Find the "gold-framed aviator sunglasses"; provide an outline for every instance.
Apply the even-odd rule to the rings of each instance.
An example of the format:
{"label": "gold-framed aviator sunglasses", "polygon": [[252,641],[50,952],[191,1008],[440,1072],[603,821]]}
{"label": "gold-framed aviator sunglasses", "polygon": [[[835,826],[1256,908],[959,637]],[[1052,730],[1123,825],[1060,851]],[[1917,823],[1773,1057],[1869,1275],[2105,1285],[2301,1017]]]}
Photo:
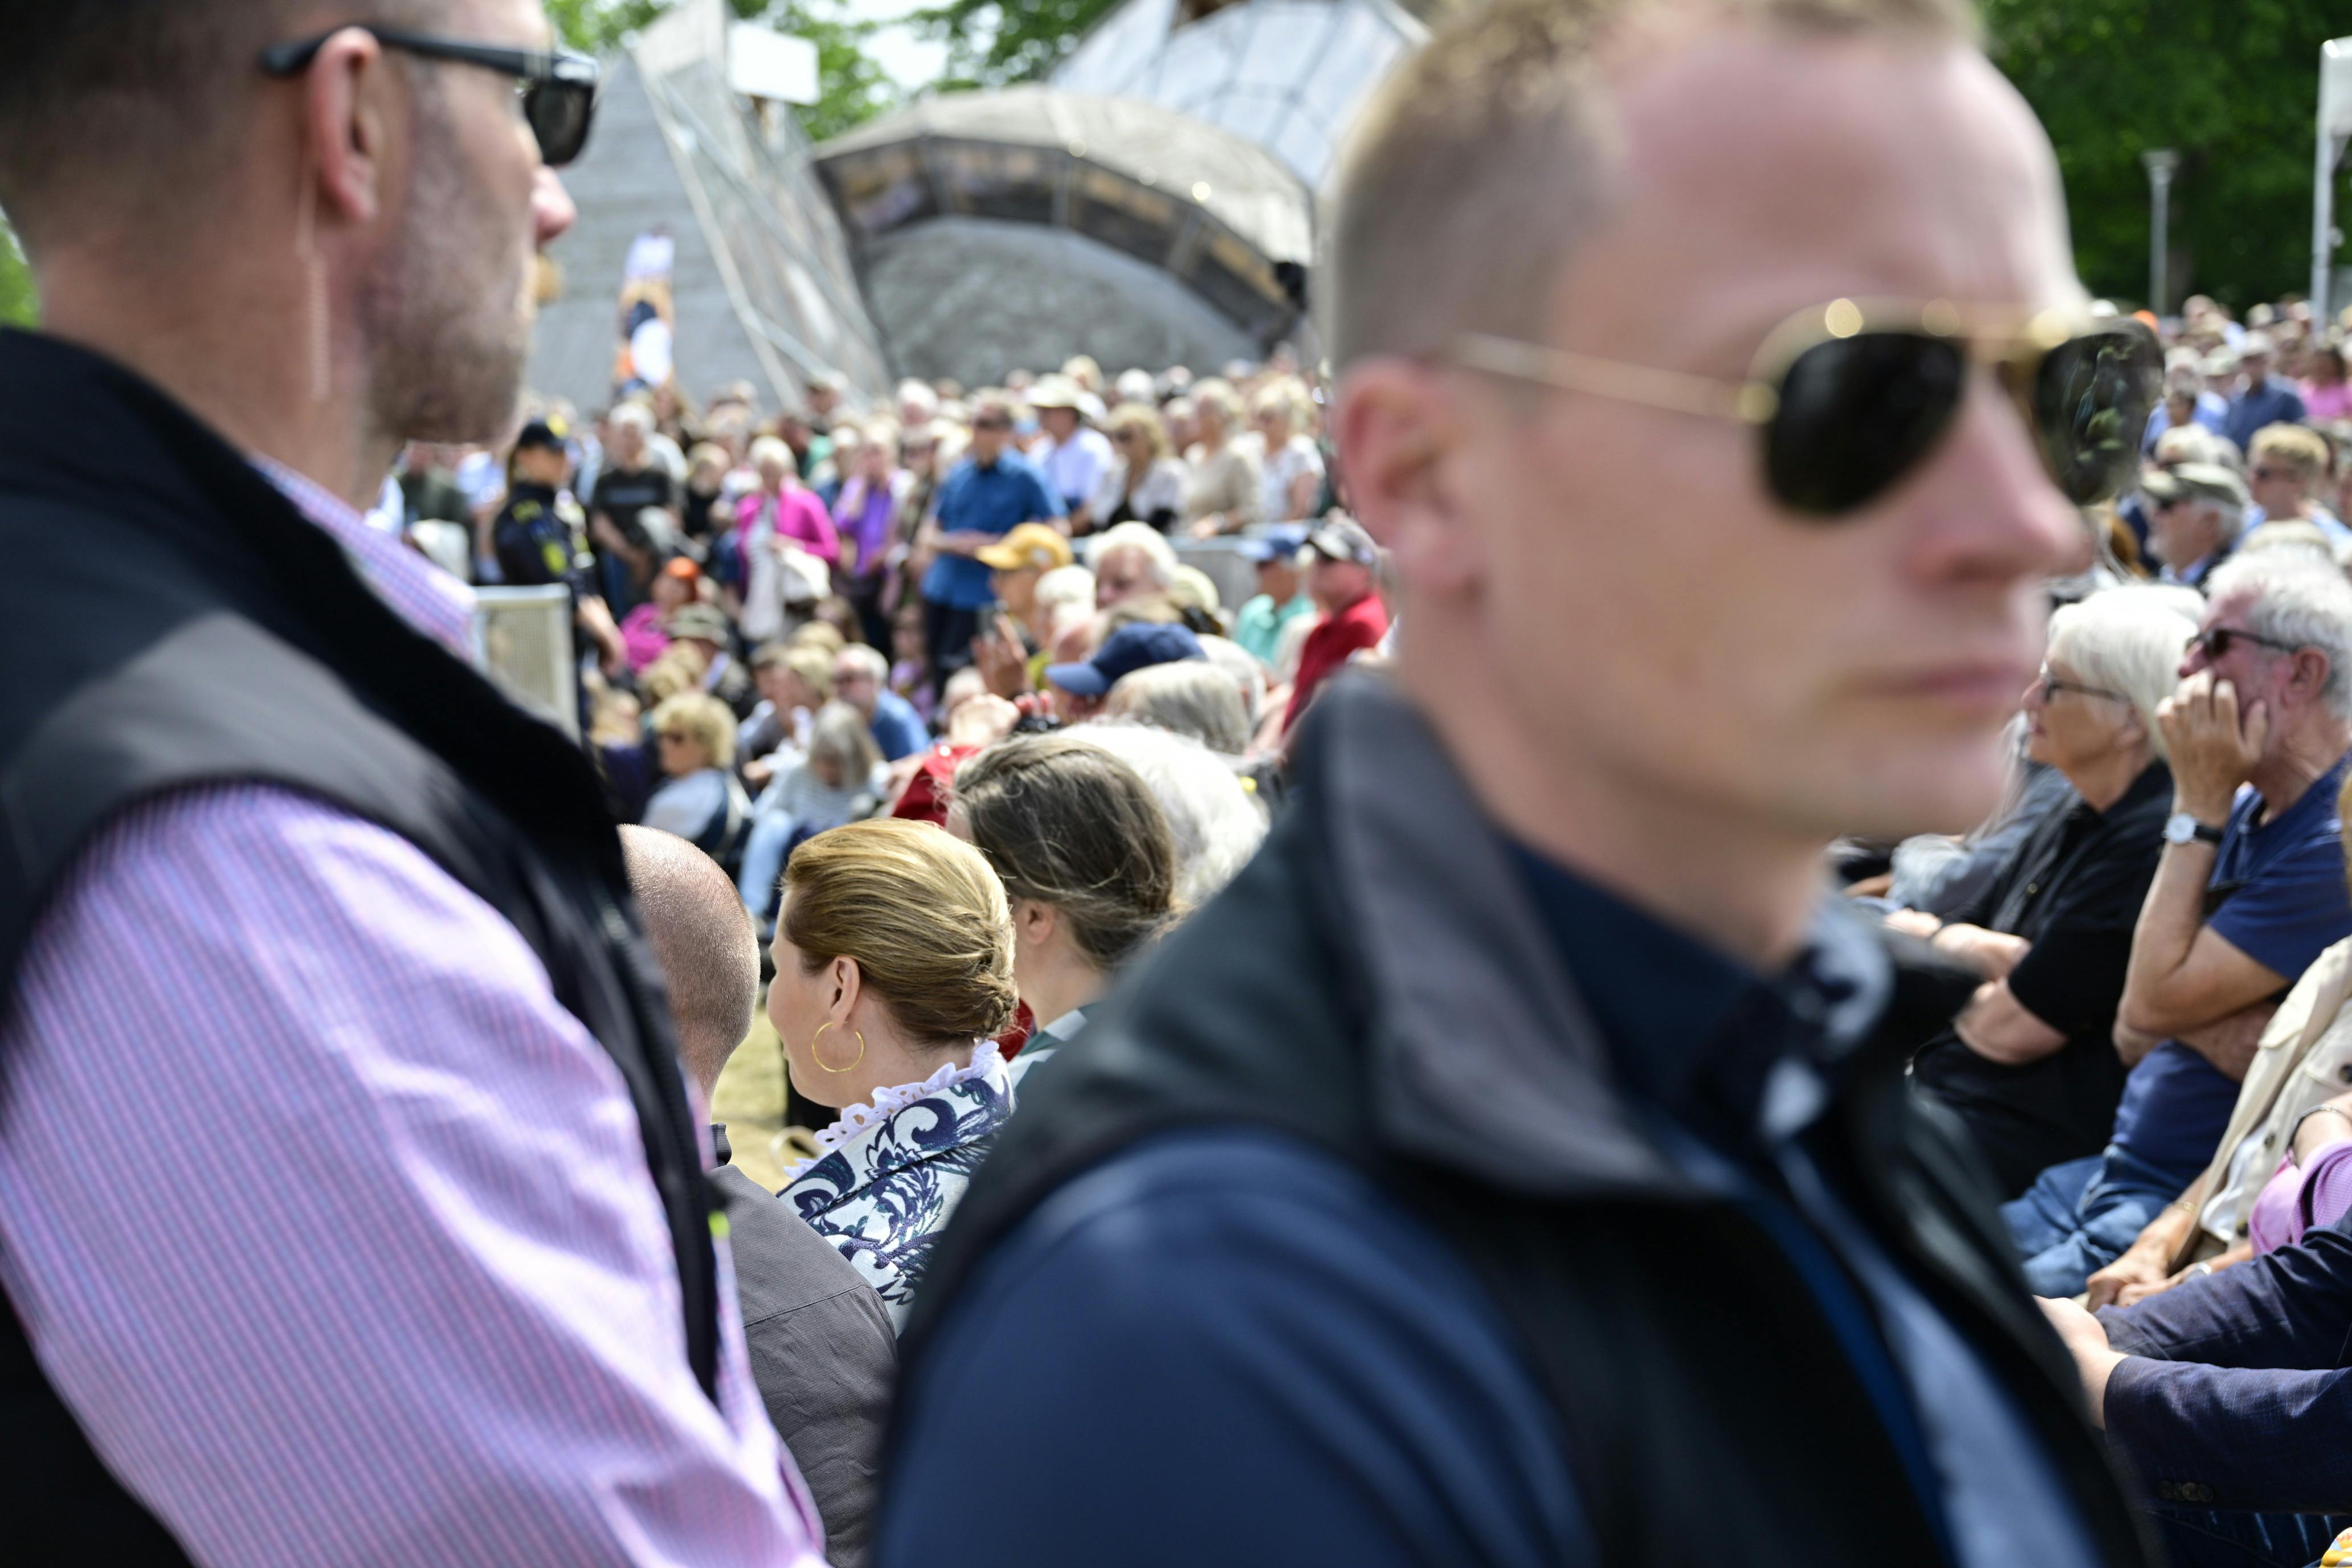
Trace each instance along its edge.
{"label": "gold-framed aviator sunglasses", "polygon": [[1765,338],[1744,381],[1737,382],[1614,361],[1487,334],[1458,334],[1446,355],[1457,366],[1573,393],[1746,424],[1758,428],[1767,489],[1788,510],[1822,521],[1844,517],[1874,501],[1920,465],[1955,422],[1965,404],[1971,366],[1989,366],[2024,417],[2052,480],[2077,506],[2112,499],[2136,476],[2145,426],[2162,388],[2163,357],[2154,334],[2130,318],[2095,319],[2069,312],[1972,311],[1947,300],[1899,301],[1840,299],[1795,313]]}

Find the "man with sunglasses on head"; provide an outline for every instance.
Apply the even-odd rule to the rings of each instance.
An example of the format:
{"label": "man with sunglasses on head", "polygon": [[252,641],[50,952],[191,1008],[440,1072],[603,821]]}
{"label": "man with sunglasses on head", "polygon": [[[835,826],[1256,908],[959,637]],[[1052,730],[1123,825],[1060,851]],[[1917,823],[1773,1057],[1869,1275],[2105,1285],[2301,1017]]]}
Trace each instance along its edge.
{"label": "man with sunglasses on head", "polygon": [[529,336],[534,255],[574,216],[551,168],[579,153],[593,110],[594,65],[556,51],[539,0],[383,0],[360,12],[309,0],[50,0],[0,8],[0,196],[39,280],[47,332],[0,336],[0,527],[19,585],[0,634],[0,1535],[13,1562],[235,1565],[816,1563],[817,1524],[752,1387],[702,1169],[706,1147],[598,782],[576,747],[509,704],[469,665],[471,593],[362,520],[403,441],[491,441],[511,422]]}
{"label": "man with sunglasses on head", "polygon": [[2160,567],[2160,581],[2199,588],[2232,553],[2242,528],[2249,495],[2243,480],[2231,468],[2215,463],[2182,462],[2168,468],[2151,468],[2143,475],[2138,488],[2148,508],[2148,552]]}
{"label": "man with sunglasses on head", "polygon": [[[1823,890],[1822,851],[1845,832],[1889,839],[1980,820],[2001,791],[2001,732],[2040,661],[2046,581],[2089,561],[2078,508],[2127,481],[2161,377],[2156,344],[2134,325],[2088,319],[2049,143],[1945,0],[1499,0],[1458,17],[1383,85],[1344,161],[1329,249],[1337,442],[1357,516],[1395,558],[1404,606],[1393,679],[1341,675],[1301,728],[1294,802],[1251,868],[1132,972],[1076,1051],[1038,1073],[933,1258],[910,1332],[877,1556],[884,1566],[1141,1564],[1753,1563],[2073,1568],[2147,1561],[2063,1353],[2023,1290],[1959,1131],[1921,1106],[1904,1077],[1909,1047],[1949,1016],[1951,980],[1894,963],[1889,939]],[[971,1454],[1011,1447],[1022,1467],[973,1467]]]}

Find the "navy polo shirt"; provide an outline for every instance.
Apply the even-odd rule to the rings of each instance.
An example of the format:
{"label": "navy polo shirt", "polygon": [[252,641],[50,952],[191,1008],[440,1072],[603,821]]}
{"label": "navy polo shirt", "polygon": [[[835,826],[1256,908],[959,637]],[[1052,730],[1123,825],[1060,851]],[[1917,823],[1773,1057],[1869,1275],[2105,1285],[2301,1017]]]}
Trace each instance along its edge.
{"label": "navy polo shirt", "polygon": [[[1009,449],[987,468],[970,457],[961,461],[940,486],[935,510],[940,530],[1002,535],[1021,523],[1064,516],[1066,508],[1034,465]],[[977,610],[993,600],[990,567],[973,559],[941,552],[933,562],[922,584],[922,595],[928,601],[957,609]]]}

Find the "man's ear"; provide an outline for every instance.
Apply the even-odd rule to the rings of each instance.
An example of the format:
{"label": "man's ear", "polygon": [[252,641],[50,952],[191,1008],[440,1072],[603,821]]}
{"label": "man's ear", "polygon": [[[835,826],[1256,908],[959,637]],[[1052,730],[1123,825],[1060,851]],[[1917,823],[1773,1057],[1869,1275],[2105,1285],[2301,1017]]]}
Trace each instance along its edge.
{"label": "man's ear", "polygon": [[376,221],[385,208],[386,157],[393,128],[402,111],[397,69],[375,37],[353,26],[335,34],[322,47],[303,79],[303,112],[309,149],[308,165],[316,180],[320,218],[329,226],[363,227]]}
{"label": "man's ear", "polygon": [[1475,530],[1465,528],[1460,499],[1450,483],[1451,463],[1459,454],[1463,429],[1448,378],[1430,366],[1400,357],[1377,357],[1351,366],[1340,384],[1334,424],[1340,462],[1357,518],[1380,543],[1395,554],[1400,575],[1408,586],[1443,593],[1477,581],[1485,570],[1483,545]]}

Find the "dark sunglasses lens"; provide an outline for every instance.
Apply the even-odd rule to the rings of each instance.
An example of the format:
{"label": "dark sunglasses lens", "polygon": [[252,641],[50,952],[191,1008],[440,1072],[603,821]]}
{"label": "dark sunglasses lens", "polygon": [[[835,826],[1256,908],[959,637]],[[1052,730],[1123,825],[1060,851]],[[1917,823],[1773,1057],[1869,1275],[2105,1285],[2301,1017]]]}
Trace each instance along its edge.
{"label": "dark sunglasses lens", "polygon": [[562,167],[574,161],[584,148],[593,120],[595,96],[594,89],[580,82],[545,81],[532,84],[525,97],[525,113],[537,139],[543,163],[551,167]]}
{"label": "dark sunglasses lens", "polygon": [[1851,512],[1881,495],[1915,467],[1949,426],[1965,393],[1967,368],[1965,351],[1956,342],[1919,333],[1866,332],[1819,343],[1798,356],[1784,376],[1776,414],[1765,429],[1767,479],[1774,497],[1794,511],[1826,518]]}
{"label": "dark sunglasses lens", "polygon": [[2136,478],[2147,423],[2162,389],[2163,354],[2153,335],[2137,322],[2120,322],[2076,337],[2054,348],[2043,360],[2033,387],[2033,419],[2046,466],[2062,492],[2079,506],[2113,499]]}

